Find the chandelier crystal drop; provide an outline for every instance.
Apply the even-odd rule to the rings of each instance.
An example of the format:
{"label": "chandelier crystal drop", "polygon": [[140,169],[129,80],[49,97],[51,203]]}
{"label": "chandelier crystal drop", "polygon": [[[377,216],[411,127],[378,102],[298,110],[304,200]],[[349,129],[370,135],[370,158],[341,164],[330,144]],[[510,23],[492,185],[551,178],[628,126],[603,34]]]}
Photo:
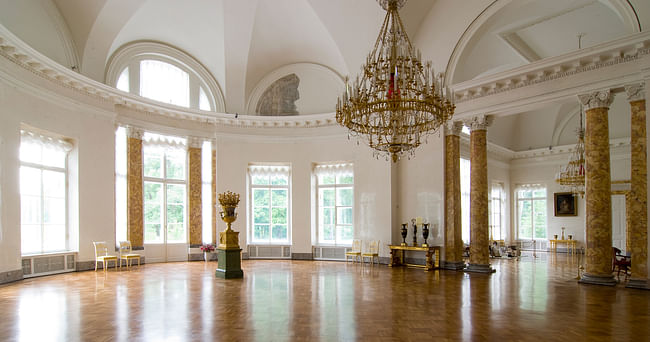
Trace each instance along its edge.
{"label": "chandelier crystal drop", "polygon": [[336,119],[339,124],[347,128],[350,136],[363,139],[374,151],[375,156],[389,158],[396,162],[405,155],[412,156],[415,150],[429,134],[436,132],[454,114],[453,92],[443,85],[442,75],[434,73],[430,63],[422,64],[420,51],[414,51],[398,12],[407,0],[376,0],[387,12],[373,49],[362,66],[361,73],[351,84],[346,78],[346,90],[338,99],[336,107]]}
{"label": "chandelier crystal drop", "polygon": [[578,137],[578,141],[571,156],[570,157],[567,165],[562,168],[556,176],[556,182],[566,188],[573,193],[576,194],[584,195],[585,191],[585,152],[584,139],[585,131],[582,124],[582,106],[580,106],[580,124],[579,128],[576,132]]}

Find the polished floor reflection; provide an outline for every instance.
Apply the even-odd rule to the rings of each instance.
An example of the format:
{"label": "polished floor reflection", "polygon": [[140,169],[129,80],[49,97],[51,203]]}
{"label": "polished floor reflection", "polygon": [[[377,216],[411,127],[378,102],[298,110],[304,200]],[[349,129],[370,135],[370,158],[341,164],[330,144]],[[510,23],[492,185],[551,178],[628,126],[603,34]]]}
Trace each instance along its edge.
{"label": "polished floor reflection", "polygon": [[536,259],[529,255],[518,260],[492,259],[496,273],[490,275],[445,271],[424,272],[420,269],[360,266],[352,263],[332,262],[264,260],[243,262],[245,279],[225,280],[214,278],[215,262],[152,264],[119,271],[74,273],[36,278],[0,286],[0,341],[210,341],[214,340],[245,341],[323,340],[328,341],[466,340],[471,341],[565,341],[650,340],[650,291],[626,289],[621,285],[614,288],[576,284],[578,259],[562,255],[538,253]]}

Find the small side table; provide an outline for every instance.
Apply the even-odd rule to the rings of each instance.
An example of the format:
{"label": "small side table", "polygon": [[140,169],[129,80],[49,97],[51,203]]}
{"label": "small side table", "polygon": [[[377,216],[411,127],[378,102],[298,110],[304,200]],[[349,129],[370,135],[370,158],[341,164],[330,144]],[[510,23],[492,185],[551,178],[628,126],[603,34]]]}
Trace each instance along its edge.
{"label": "small side table", "polygon": [[550,250],[554,252],[555,254],[557,251],[557,245],[558,243],[562,243],[566,244],[567,248],[567,254],[570,250],[571,254],[573,254],[576,252],[577,244],[577,240],[572,239],[568,240],[561,240],[551,239],[553,240],[549,240],[550,246]]}

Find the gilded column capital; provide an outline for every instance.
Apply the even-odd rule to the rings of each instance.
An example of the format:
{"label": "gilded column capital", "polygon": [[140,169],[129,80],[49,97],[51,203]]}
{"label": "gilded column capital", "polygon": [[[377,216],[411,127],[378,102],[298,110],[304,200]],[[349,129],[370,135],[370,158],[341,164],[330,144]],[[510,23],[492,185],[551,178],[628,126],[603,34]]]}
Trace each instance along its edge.
{"label": "gilded column capital", "polygon": [[463,122],[459,121],[450,121],[452,120],[445,122],[444,127],[445,131],[445,135],[452,135],[457,136],[461,133],[463,125]]}
{"label": "gilded column capital", "polygon": [[587,94],[581,94],[577,96],[580,102],[585,108],[585,110],[588,110],[596,108],[609,108],[613,101],[614,97],[610,90],[608,89],[606,90],[598,91]]}
{"label": "gilded column capital", "polygon": [[143,139],[144,131],[143,129],[138,127],[127,125],[125,128],[125,130],[127,137],[141,140]]}
{"label": "gilded column capital", "polygon": [[629,102],[644,100],[645,100],[645,83],[638,83],[640,84],[627,85],[626,84],[625,89],[627,96],[627,98]]}
{"label": "gilded column capital", "polygon": [[482,114],[484,115],[478,115],[470,119],[463,122],[465,126],[466,126],[471,130],[469,131],[487,130],[487,128],[491,125],[492,121],[493,121],[491,116],[486,115]]}
{"label": "gilded column capital", "polygon": [[204,139],[200,137],[189,136],[187,139],[188,147],[191,148],[202,148],[203,143]]}

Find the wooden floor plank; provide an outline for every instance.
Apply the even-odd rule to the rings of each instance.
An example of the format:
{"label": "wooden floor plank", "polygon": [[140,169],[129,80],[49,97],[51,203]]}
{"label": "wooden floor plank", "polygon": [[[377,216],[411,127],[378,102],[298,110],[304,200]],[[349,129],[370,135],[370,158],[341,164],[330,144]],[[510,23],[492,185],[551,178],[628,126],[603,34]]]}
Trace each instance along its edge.
{"label": "wooden floor plank", "polygon": [[538,259],[528,255],[519,260],[493,259],[494,275],[444,271],[424,272],[420,269],[361,266],[357,264],[337,262],[263,260],[242,262],[245,278],[225,280],[214,277],[216,262],[200,262],[153,264],[105,272],[82,272],[34,278],[0,286],[0,341],[78,341],[82,340],[103,341],[209,341],[213,340],[244,341],[418,341],[427,340],[450,341],[547,341],[650,340],[650,292],[616,287],[579,285],[574,278],[577,274],[577,261],[564,255],[538,253]]}

